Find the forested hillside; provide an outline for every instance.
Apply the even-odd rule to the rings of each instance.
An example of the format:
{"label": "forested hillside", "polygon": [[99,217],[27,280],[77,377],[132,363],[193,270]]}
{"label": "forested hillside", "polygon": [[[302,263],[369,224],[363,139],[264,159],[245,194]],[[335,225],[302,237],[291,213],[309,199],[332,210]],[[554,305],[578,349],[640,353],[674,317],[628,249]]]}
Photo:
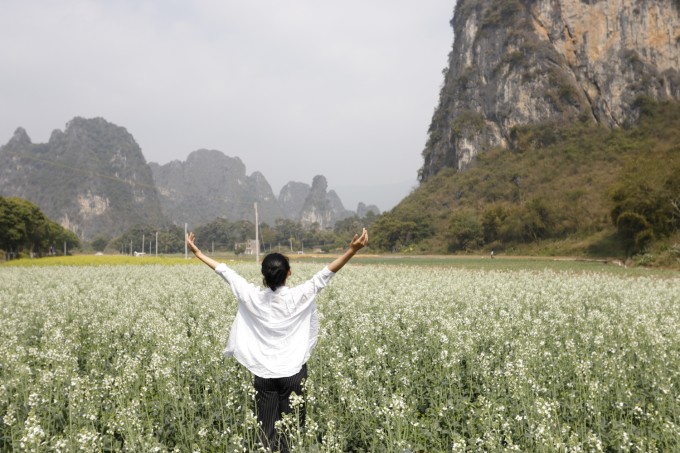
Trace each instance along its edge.
{"label": "forested hillside", "polygon": [[574,0],[459,0],[453,18],[454,41],[437,106],[430,125],[419,176],[422,185],[375,224],[374,244],[386,250],[434,252],[495,252],[537,254],[571,254],[625,258],[636,257],[637,261],[680,265],[678,229],[680,220],[679,152],[680,52],[680,8],[677,3],[660,0],[589,2]]}
{"label": "forested hillside", "polygon": [[496,148],[478,156],[471,168],[463,172],[448,168],[422,184],[399,205],[378,220],[372,242],[383,249],[446,252],[497,252],[604,256],[621,258],[637,255],[640,261],[673,264],[680,256],[680,104],[673,102],[657,103],[641,97],[634,106],[640,111],[640,123],[617,129],[609,129],[589,122],[572,124],[549,123],[515,128],[512,133],[512,144],[508,149]]}

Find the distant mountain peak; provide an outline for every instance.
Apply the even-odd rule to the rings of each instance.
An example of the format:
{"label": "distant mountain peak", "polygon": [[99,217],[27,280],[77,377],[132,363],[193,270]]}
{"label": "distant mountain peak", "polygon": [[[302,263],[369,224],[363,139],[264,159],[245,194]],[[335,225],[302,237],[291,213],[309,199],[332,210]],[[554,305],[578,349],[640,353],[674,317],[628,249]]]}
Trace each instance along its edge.
{"label": "distant mountain peak", "polygon": [[15,131],[12,137],[8,143],[8,146],[13,147],[18,147],[30,145],[32,144],[31,140],[26,131],[23,127],[18,127]]}
{"label": "distant mountain peak", "polygon": [[201,149],[191,152],[184,161],[174,160],[164,165],[147,163],[138,144],[127,130],[100,117],[92,118],[75,117],[67,123],[64,130],[54,129],[47,144],[33,144],[24,128],[19,127],[6,145],[0,147],[0,196],[20,196],[38,205],[47,215],[76,233],[81,239],[90,240],[99,235],[114,236],[135,225],[142,224],[160,224],[169,221],[177,225],[189,223],[195,226],[220,218],[254,221],[254,202],[258,205],[259,221],[271,224],[281,218],[312,224],[317,223],[323,228],[332,228],[335,222],[355,213],[345,210],[336,192],[328,190],[328,182],[324,175],[315,175],[311,185],[291,181],[283,187],[277,199],[264,175],[258,170],[247,176],[245,163],[238,157],[229,157],[219,150]]}
{"label": "distant mountain peak", "polygon": [[[89,240],[98,235],[116,235],[136,224],[145,223],[160,223],[162,219],[160,205],[150,172],[140,148],[129,133],[123,128],[108,122],[101,118],[89,119],[77,117],[68,122],[64,132],[54,130],[48,143],[32,144],[24,128],[18,128],[8,144],[0,148],[0,195],[21,197],[38,205],[48,216],[76,233],[81,239]],[[10,148],[13,153],[3,153]]]}
{"label": "distant mountain peak", "polygon": [[349,217],[355,213],[345,209],[340,199],[334,190],[327,191],[328,186],[327,179],[322,175],[316,175],[313,179],[311,188],[305,200],[300,213],[300,221],[306,225],[318,224],[321,229],[331,228],[337,221]]}

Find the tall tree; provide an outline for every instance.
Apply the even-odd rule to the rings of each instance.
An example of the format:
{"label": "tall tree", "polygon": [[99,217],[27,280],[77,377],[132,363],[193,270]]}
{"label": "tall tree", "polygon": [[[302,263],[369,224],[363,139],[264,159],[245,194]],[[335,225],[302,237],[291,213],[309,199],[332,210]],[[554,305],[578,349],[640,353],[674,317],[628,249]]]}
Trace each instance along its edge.
{"label": "tall tree", "polygon": [[62,243],[66,243],[68,249],[79,245],[79,240],[73,232],[65,229],[44,215],[37,206],[23,199],[15,197],[0,197],[0,247],[7,252],[18,253],[22,251],[28,251],[32,256],[36,254],[41,255],[47,252],[50,248],[59,249]]}

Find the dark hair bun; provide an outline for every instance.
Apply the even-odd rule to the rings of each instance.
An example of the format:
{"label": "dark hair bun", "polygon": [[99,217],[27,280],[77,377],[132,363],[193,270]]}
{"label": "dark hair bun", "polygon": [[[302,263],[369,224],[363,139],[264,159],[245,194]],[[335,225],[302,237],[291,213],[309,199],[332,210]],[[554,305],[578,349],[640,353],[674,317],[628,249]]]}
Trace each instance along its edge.
{"label": "dark hair bun", "polygon": [[261,270],[263,277],[263,284],[274,291],[279,287],[284,285],[287,278],[290,267],[288,258],[286,256],[279,253],[273,253],[266,255],[262,262]]}

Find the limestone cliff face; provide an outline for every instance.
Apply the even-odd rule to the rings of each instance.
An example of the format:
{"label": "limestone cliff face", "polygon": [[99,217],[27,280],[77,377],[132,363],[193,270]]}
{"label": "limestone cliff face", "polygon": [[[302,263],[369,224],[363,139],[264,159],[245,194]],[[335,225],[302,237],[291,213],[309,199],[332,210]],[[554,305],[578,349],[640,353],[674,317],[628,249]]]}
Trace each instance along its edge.
{"label": "limestone cliff face", "polygon": [[256,171],[247,176],[245,164],[237,157],[229,157],[217,150],[200,150],[192,152],[185,161],[176,160],[163,165],[147,163],[140,148],[128,131],[101,118],[88,119],[74,118],[63,131],[55,129],[48,143],[33,144],[24,128],[18,128],[6,145],[0,146],[0,195],[21,197],[37,205],[49,217],[74,232],[83,240],[89,241],[99,236],[114,237],[137,225],[189,224],[193,227],[210,222],[217,218],[255,221],[254,202],[258,205],[259,221],[273,226],[277,219],[285,218],[310,225],[316,223],[322,228],[333,228],[334,222],[355,214],[345,209],[335,191],[328,191],[325,176],[316,176],[312,185],[294,182],[286,183],[277,199],[263,174]]}
{"label": "limestone cliff face", "polygon": [[454,41],[440,97],[429,131],[429,138],[423,153],[424,163],[419,176],[423,182],[445,167],[466,168],[477,154],[493,147],[506,147],[511,144],[513,127],[527,124],[572,121],[593,121],[611,128],[636,121],[635,99],[642,95],[658,99],[680,99],[680,1],[670,0],[459,0],[453,17]]}
{"label": "limestone cliff face", "polygon": [[300,221],[303,225],[307,225],[318,224],[319,228],[324,229],[332,228],[336,221],[352,216],[354,213],[345,209],[341,201],[334,190],[327,191],[328,184],[326,179],[323,175],[318,175],[313,178],[313,182],[299,215]]}
{"label": "limestone cliff face", "polygon": [[281,210],[269,184],[261,173],[255,171],[251,176],[246,175],[246,167],[239,158],[226,156],[221,151],[204,149],[191,152],[185,161],[173,161],[164,165],[150,163],[154,181],[159,192],[164,215],[178,226],[187,223],[194,225],[210,222],[219,216],[230,220],[249,219],[254,222],[254,202],[258,203],[259,218],[264,222],[273,224],[274,220],[282,216]]}
{"label": "limestone cliff face", "polygon": [[278,200],[286,219],[297,221],[304,206],[305,201],[310,192],[311,188],[308,184],[300,182],[290,181],[281,188]]}
{"label": "limestone cliff face", "polygon": [[65,131],[55,130],[47,143],[33,144],[25,130],[19,127],[11,140],[0,148],[0,195],[21,197],[35,203],[46,215],[77,234],[81,239],[90,240],[99,235],[108,236],[119,234],[136,224],[157,224],[163,221],[158,194],[154,186],[150,170],[138,145],[131,134],[123,128],[110,123],[101,118],[86,119],[75,118],[66,125]]}

